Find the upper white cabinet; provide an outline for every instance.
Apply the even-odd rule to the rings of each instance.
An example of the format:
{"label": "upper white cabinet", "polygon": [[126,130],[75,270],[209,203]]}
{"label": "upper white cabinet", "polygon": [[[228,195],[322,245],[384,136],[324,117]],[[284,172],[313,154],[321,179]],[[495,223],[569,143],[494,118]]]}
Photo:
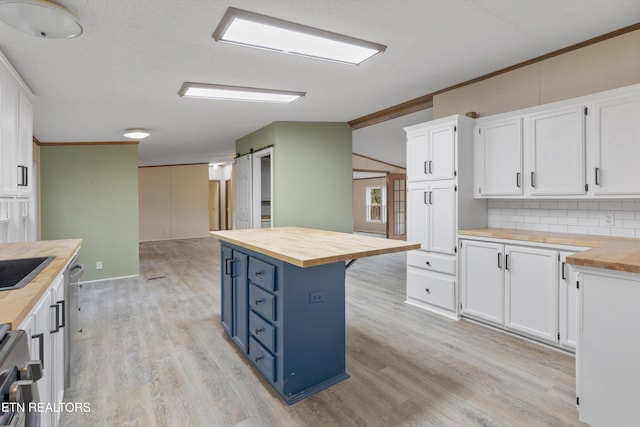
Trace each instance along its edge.
{"label": "upper white cabinet", "polygon": [[640,157],[640,95],[636,93],[594,103],[591,109],[593,113],[590,143],[592,147],[592,162],[590,169],[590,181],[595,195],[609,195],[613,196],[626,195],[640,195],[640,169],[637,164]]}
{"label": "upper white cabinet", "polygon": [[444,123],[436,126],[415,130],[407,133],[407,150],[408,160],[407,177],[408,181],[439,180],[453,179],[455,175],[455,159],[456,123]]}
{"label": "upper white cabinet", "polygon": [[493,196],[510,196],[522,194],[522,161],[523,149],[522,118],[518,117],[504,120],[488,121],[478,121],[475,132],[476,182],[476,195],[484,197]]}
{"label": "upper white cabinet", "polygon": [[475,188],[474,198],[511,198],[515,197],[538,198],[640,197],[640,170],[635,159],[640,158],[640,121],[636,120],[640,113],[640,84],[573,99],[478,119],[474,131],[475,148],[474,171]]}
{"label": "upper white cabinet", "polygon": [[4,56],[0,52],[0,189],[0,196],[19,196],[24,197],[31,195],[31,182],[33,119],[32,94]]}
{"label": "upper white cabinet", "polygon": [[526,140],[528,144],[528,159],[529,163],[527,168],[530,192],[533,196],[567,195],[576,195],[585,194],[585,123],[584,119],[586,111],[583,104],[537,114],[530,115],[526,117],[528,133]]}

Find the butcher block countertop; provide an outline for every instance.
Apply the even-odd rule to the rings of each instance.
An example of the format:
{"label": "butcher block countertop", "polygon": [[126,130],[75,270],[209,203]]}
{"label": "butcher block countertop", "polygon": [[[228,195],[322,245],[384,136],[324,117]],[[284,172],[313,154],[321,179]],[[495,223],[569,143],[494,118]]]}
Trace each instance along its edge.
{"label": "butcher block countertop", "polygon": [[567,264],[636,273],[640,273],[640,239],[599,236],[580,234],[547,232],[491,228],[458,230],[459,237],[470,236],[524,241],[542,243],[586,247],[591,248],[575,254],[567,258]]}
{"label": "butcher block countertop", "polygon": [[29,283],[21,289],[0,291],[0,324],[10,324],[12,329],[17,328],[55,279],[64,269],[72,257],[78,250],[82,243],[82,239],[71,239],[67,240],[57,240],[17,243],[0,244],[0,260],[50,256],[57,257]]}
{"label": "butcher block countertop", "polygon": [[336,232],[296,227],[278,227],[274,228],[215,231],[210,232],[211,237],[237,245],[300,267],[309,267],[371,256],[417,249],[421,246],[417,243]]}

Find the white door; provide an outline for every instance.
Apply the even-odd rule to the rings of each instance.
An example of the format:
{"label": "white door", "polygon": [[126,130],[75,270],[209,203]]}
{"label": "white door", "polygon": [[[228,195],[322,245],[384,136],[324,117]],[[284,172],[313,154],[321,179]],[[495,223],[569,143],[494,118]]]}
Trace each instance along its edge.
{"label": "white door", "polygon": [[564,347],[575,350],[577,341],[577,313],[578,305],[577,296],[578,290],[576,284],[575,274],[566,262],[566,258],[574,253],[568,252],[560,251],[559,286],[559,331],[560,337],[559,344]]}
{"label": "white door", "polygon": [[462,314],[481,319],[499,325],[504,325],[504,315],[504,245],[493,243],[464,240],[462,244],[461,255],[461,276],[460,280],[461,286],[461,292]]}
{"label": "white door", "polygon": [[18,119],[19,123],[18,130],[18,163],[23,169],[20,170],[19,183],[18,191],[20,196],[29,196],[33,187],[33,175],[32,166],[33,162],[32,157],[33,135],[33,107],[26,95],[21,92],[19,96]]}
{"label": "white door", "polygon": [[426,131],[424,132],[408,134],[407,139],[407,179],[409,182],[426,180],[429,174],[428,166],[429,168],[428,137]]}
{"label": "white door", "polygon": [[442,182],[432,182],[429,187],[429,191],[427,199],[430,208],[429,223],[429,231],[430,237],[428,250],[445,254],[455,255],[456,247],[456,237],[457,233],[456,224],[456,197],[455,184],[449,180]]}
{"label": "white door", "polygon": [[490,196],[521,195],[523,190],[522,161],[522,148],[523,142],[521,117],[513,119],[484,123],[475,130],[475,142],[478,148],[475,163],[477,181],[474,190],[475,196]]}
{"label": "white door", "polygon": [[[51,393],[53,368],[51,361],[50,329],[53,310],[50,306],[51,296],[48,290],[43,297],[33,310],[33,333],[31,337],[30,349],[32,360],[41,360],[43,377],[36,383],[38,388],[39,398],[41,402],[51,402]],[[41,415],[41,427],[47,427],[51,426],[52,417],[50,412],[43,412]]]}
{"label": "white door", "polygon": [[421,243],[421,250],[430,250],[430,229],[429,224],[430,212],[429,187],[427,183],[421,182],[416,183],[409,183],[407,186],[407,239],[412,242]]}
{"label": "white door", "polygon": [[[51,343],[52,353],[51,357],[52,373],[52,402],[57,403],[62,402],[64,397],[64,326],[64,321],[63,304],[65,297],[64,293],[63,276],[60,275],[51,289],[51,293],[52,297],[51,306],[58,306],[57,310],[54,309],[54,314],[51,327]],[[52,414],[56,418],[55,423],[59,420],[60,412]],[[65,310],[71,307],[64,307]]]}
{"label": "white door", "polygon": [[527,118],[528,130],[529,165],[528,169],[527,184],[532,195],[572,195],[585,194],[585,134],[584,127],[585,107],[580,105],[541,114],[533,115]]}
{"label": "white door", "polygon": [[252,190],[252,154],[246,154],[246,155],[236,158],[234,171],[235,175],[236,193],[236,212],[235,229],[246,229],[253,228],[252,207],[253,207]]}
{"label": "white door", "polygon": [[17,166],[18,158],[18,101],[19,93],[17,85],[7,70],[0,70],[0,109],[1,113],[0,148],[0,194],[12,196],[18,194],[18,180],[19,170]]}
{"label": "white door", "polygon": [[594,163],[588,172],[590,185],[593,184],[593,195],[609,195],[640,194],[640,168],[637,163],[640,158],[640,104],[640,97],[634,96],[595,104],[593,108],[593,129],[591,140]]}
{"label": "white door", "polygon": [[558,252],[544,249],[536,249],[505,245],[505,327],[551,342],[557,342],[557,320],[558,304],[557,300],[558,288]]}
{"label": "white door", "polygon": [[429,129],[429,160],[427,166],[429,173],[426,179],[433,180],[438,180],[453,179],[455,176],[455,154],[456,126],[454,122],[439,126],[434,126]]}

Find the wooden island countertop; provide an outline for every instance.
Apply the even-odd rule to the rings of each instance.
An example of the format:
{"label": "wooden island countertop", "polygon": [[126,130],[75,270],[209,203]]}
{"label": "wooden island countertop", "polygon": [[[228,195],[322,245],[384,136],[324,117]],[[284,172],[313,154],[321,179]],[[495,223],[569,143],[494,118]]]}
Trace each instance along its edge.
{"label": "wooden island countertop", "polygon": [[567,257],[567,264],[636,273],[640,273],[640,240],[633,238],[614,237],[568,233],[546,232],[493,228],[481,228],[477,229],[458,230],[459,237],[470,236],[500,239],[516,240],[540,243],[586,247],[591,248]]}
{"label": "wooden island countertop", "polygon": [[357,235],[345,233],[297,227],[278,227],[274,228],[215,231],[210,232],[211,236],[220,240],[237,245],[300,267],[309,267],[377,255],[406,251],[419,248],[420,244],[403,241]]}
{"label": "wooden island countertop", "polygon": [[70,239],[66,240],[57,240],[0,244],[0,260],[50,256],[57,257],[29,283],[20,289],[0,291],[0,324],[10,324],[12,329],[16,329],[56,278],[64,269],[72,257],[78,250],[82,243],[82,239]]}

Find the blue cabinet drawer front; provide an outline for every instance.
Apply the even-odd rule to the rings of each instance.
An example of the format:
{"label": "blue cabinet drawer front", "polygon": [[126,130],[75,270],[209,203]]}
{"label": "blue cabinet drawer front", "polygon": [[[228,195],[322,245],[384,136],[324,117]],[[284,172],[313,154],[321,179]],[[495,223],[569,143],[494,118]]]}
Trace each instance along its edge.
{"label": "blue cabinet drawer front", "polygon": [[249,261],[249,280],[258,285],[268,290],[275,291],[275,266],[272,265],[255,258],[251,257]]}
{"label": "blue cabinet drawer front", "polygon": [[275,321],[276,319],[276,297],[272,294],[253,284],[251,284],[249,292],[249,303],[252,309],[257,313],[258,313],[268,320]]}
{"label": "blue cabinet drawer front", "polygon": [[251,337],[250,340],[249,355],[249,359],[270,382],[275,382],[276,380],[275,364],[276,358],[253,337]]}
{"label": "blue cabinet drawer front", "polygon": [[276,328],[253,311],[251,311],[249,321],[249,328],[251,335],[263,344],[270,352],[275,353],[276,345]]}

